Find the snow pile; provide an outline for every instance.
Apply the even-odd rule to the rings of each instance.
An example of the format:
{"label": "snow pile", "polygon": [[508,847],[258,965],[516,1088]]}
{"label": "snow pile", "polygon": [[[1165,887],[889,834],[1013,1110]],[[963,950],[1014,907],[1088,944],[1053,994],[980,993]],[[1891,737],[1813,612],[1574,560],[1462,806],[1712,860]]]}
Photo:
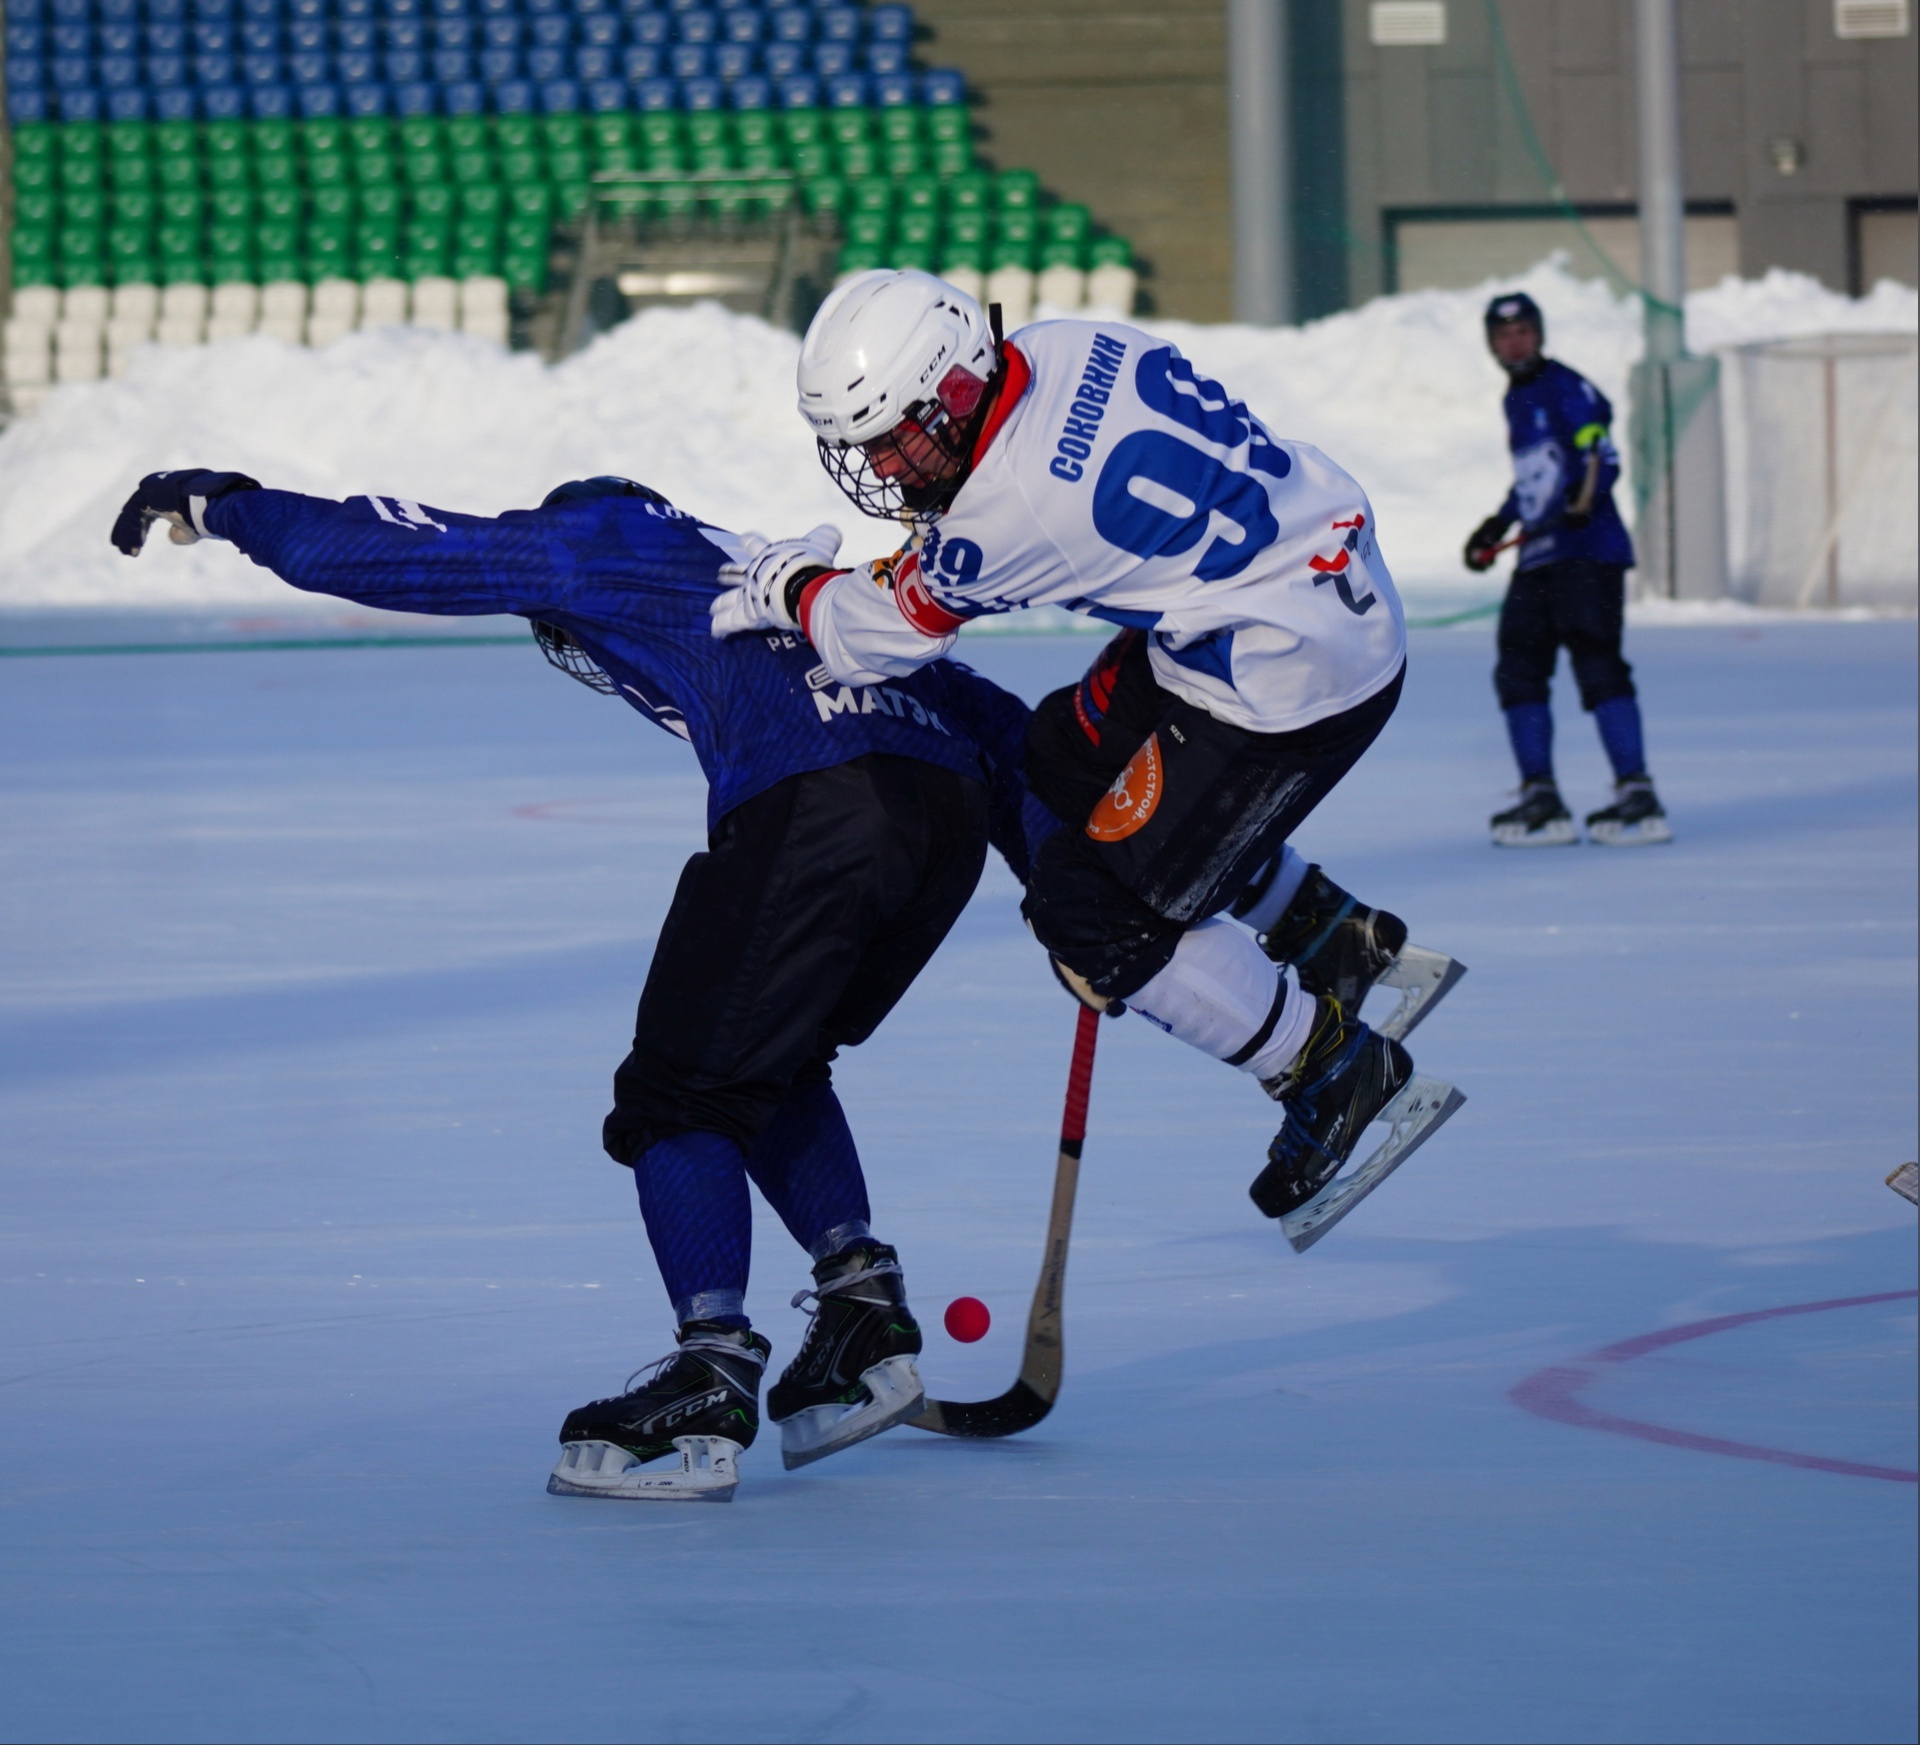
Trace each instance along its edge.
{"label": "snow pile", "polygon": [[[125,379],[60,388],[35,415],[0,433],[0,606],[287,603],[285,588],[224,545],[153,549],[137,567],[111,551],[105,533],[130,484],[147,470],[193,464],[243,469],[276,486],[336,497],[374,490],[480,514],[531,504],[563,478],[607,471],[643,479],[713,522],[780,534],[832,520],[847,532],[851,557],[885,550],[890,529],[861,521],[825,479],[792,402],[795,337],[709,306],[641,315],[555,368],[462,336],[399,329],[356,335],[316,352],[257,337],[194,350],[148,350]],[[1457,554],[1467,531],[1504,497],[1509,475],[1498,403],[1503,381],[1483,348],[1480,311],[1492,288],[1408,293],[1293,330],[1152,323],[1251,404],[1277,433],[1317,443],[1356,474],[1374,499],[1390,564],[1412,594],[1464,582]],[[1696,349],[1815,331],[1908,329],[1920,324],[1920,298],[1890,283],[1855,302],[1802,277],[1777,272],[1758,282],[1731,281],[1688,299]],[[1636,303],[1547,262],[1521,280],[1546,311],[1552,350],[1595,379],[1620,407],[1641,336]]]}

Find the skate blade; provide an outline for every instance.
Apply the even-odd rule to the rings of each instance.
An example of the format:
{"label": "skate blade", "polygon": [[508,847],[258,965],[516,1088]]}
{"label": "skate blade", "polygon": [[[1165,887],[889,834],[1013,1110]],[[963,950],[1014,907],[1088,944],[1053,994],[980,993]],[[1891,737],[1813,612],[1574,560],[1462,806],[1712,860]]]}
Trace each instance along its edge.
{"label": "skate blade", "polygon": [[831,1404],[806,1408],[781,1423],[783,1464],[788,1471],[809,1464],[874,1436],[919,1413],[925,1400],[924,1388],[911,1356],[896,1356],[865,1370],[861,1378],[871,1397],[868,1401],[852,1405]]}
{"label": "skate blade", "polygon": [[677,1467],[654,1462],[643,1464],[626,1448],[600,1440],[567,1443],[546,1484],[549,1494],[625,1500],[732,1502],[738,1481],[737,1462],[742,1446],[729,1438],[714,1436],[685,1436],[672,1439],[680,1459]]}
{"label": "skate blade", "polygon": [[1901,1165],[1886,1178],[1886,1185],[1911,1203],[1920,1205],[1920,1167],[1911,1161]]}
{"label": "skate blade", "polygon": [[1517,824],[1492,827],[1492,840],[1495,846],[1529,848],[1552,847],[1576,845],[1580,839],[1573,820],[1569,818],[1555,821],[1532,830]]}
{"label": "skate blade", "polygon": [[1389,1136],[1365,1162],[1330,1181],[1314,1198],[1281,1219],[1281,1228],[1295,1252],[1303,1252],[1323,1237],[1408,1157],[1467,1100],[1455,1087],[1437,1079],[1417,1074],[1375,1120],[1390,1123]]}
{"label": "skate blade", "polygon": [[1402,1040],[1417,1026],[1464,975],[1467,967],[1443,953],[1409,944],[1404,947],[1373,985],[1399,990],[1402,998],[1384,1022],[1373,1026],[1377,1033],[1391,1040]]}
{"label": "skate blade", "polygon": [[1636,824],[1624,824],[1609,822],[1588,826],[1588,837],[1593,844],[1605,846],[1638,846],[1662,844],[1672,841],[1672,831],[1666,818],[1648,818]]}

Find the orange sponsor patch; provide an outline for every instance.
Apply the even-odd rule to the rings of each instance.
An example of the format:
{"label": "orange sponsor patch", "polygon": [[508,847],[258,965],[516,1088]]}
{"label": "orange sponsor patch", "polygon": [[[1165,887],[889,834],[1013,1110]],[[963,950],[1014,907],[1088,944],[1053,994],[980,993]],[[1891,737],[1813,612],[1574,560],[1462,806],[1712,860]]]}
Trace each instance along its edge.
{"label": "orange sponsor patch", "polygon": [[1119,841],[1142,829],[1155,813],[1163,792],[1162,762],[1156,733],[1141,746],[1105,795],[1096,803],[1086,828],[1086,835],[1098,841]]}

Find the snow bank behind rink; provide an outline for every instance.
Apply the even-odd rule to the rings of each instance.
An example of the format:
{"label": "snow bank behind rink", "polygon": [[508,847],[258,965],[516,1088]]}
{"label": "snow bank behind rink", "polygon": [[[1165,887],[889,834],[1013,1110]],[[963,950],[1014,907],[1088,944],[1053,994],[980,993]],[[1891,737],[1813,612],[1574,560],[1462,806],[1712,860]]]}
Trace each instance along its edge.
{"label": "snow bank behind rink", "polygon": [[[792,403],[796,337],[713,306],[641,314],[557,367],[465,336],[396,328],[354,335],[317,352],[258,337],[191,349],[148,348],[124,379],[60,387],[36,413],[0,433],[0,606],[287,606],[289,590],[225,545],[154,549],[137,565],[112,552],[105,534],[128,489],[143,472],[188,464],[238,468],[278,487],[337,497],[373,490],[479,514],[532,504],[562,478],[610,472],[642,479],[709,521],[781,534],[831,520],[847,532],[850,557],[886,550],[892,528],[860,520],[825,478]],[[1485,351],[1479,322],[1491,285],[1470,291],[1405,293],[1295,329],[1150,323],[1251,405],[1278,435],[1314,442],[1357,475],[1374,500],[1387,559],[1408,595],[1459,593],[1467,580],[1457,556],[1467,531],[1502,500],[1509,477],[1499,405],[1501,378]],[[1856,301],[1778,271],[1759,281],[1730,281],[1689,298],[1690,340],[1696,351],[1811,332],[1906,330],[1920,326],[1920,297],[1888,282]],[[1545,263],[1520,280],[1546,310],[1550,350],[1594,379],[1624,413],[1627,372],[1641,344],[1637,304]]]}

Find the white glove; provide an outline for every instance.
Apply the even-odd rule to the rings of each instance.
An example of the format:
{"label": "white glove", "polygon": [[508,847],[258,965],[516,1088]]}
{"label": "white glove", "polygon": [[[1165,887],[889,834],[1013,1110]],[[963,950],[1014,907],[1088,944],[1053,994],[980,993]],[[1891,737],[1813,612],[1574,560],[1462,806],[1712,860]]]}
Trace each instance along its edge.
{"label": "white glove", "polygon": [[786,606],[787,583],[801,570],[833,567],[844,536],[834,525],[820,525],[799,538],[769,542],[754,533],[743,537],[750,553],[743,564],[724,566],[719,575],[730,584],[710,604],[711,633],[716,640],[755,629],[798,629]]}

